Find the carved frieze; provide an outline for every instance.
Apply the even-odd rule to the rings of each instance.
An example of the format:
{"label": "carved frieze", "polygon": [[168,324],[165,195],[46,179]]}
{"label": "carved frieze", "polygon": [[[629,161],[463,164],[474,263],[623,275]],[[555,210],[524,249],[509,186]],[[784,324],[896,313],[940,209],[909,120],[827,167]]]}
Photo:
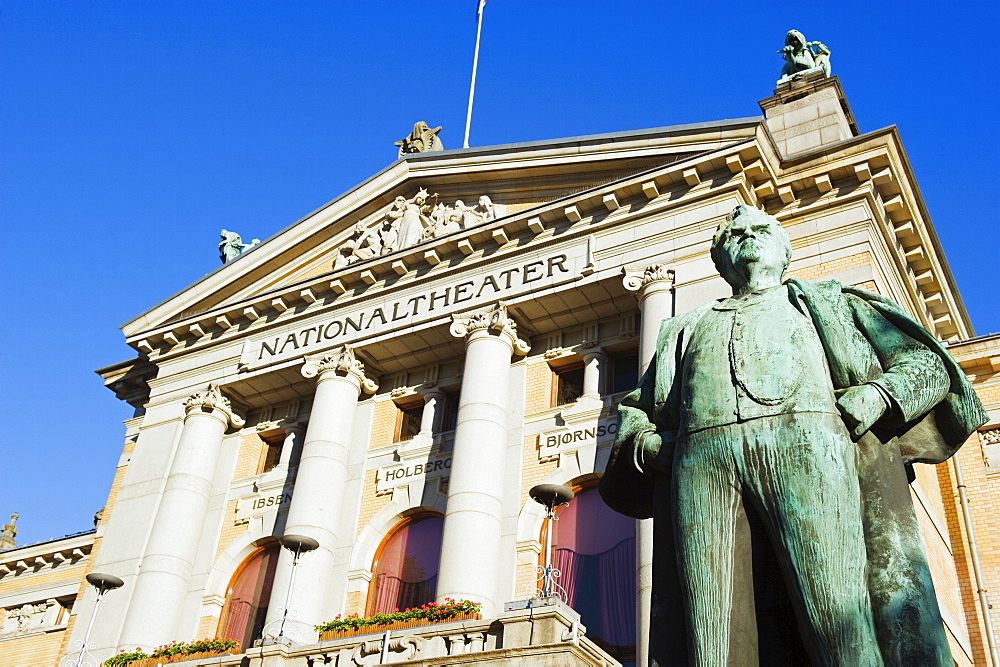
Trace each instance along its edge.
{"label": "carved frieze", "polygon": [[449,205],[439,200],[439,196],[421,188],[410,200],[399,195],[386,212],[377,218],[375,224],[368,226],[360,222],[353,227],[348,237],[337,250],[332,269],[337,270],[358,262],[389,254],[409,247],[428,239],[437,238],[493,220],[500,214],[499,207],[486,195],[479,196],[477,205],[470,206],[460,199]]}

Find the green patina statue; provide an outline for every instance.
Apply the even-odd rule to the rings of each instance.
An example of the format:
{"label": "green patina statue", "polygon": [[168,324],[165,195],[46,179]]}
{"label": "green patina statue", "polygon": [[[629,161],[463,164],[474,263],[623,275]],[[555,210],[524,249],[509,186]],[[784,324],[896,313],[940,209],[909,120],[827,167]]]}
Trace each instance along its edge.
{"label": "green patina statue", "polygon": [[798,74],[815,69],[820,69],[829,77],[831,73],[830,58],[831,52],[822,42],[808,42],[802,33],[797,30],[789,30],[786,35],[784,48],[778,51],[786,61],[780,73],[781,80],[793,77]]}
{"label": "green patina statue", "polygon": [[609,506],[636,518],[654,518],[654,581],[649,643],[651,664],[733,665],[782,664],[847,665],[953,665],[909,494],[913,462],[939,463],[952,455],[987,416],[963,373],[937,339],[892,302],[876,294],[830,281],[815,283],[783,278],[792,252],[788,236],[777,220],[754,208],[739,205],[725,220],[714,235],[711,255],[721,275],[732,286],[734,295],[662,322],[655,355],[636,389],[620,402],[618,435],[599,489]]}

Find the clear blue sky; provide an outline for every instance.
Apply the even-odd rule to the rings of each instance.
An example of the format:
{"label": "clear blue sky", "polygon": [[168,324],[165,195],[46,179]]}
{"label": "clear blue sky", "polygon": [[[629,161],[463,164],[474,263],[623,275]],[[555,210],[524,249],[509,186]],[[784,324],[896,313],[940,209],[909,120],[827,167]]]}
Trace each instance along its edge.
{"label": "clear blue sky", "polygon": [[[90,528],[93,513],[104,504],[130,414],[92,371],[133,356],[117,326],[215,268],[221,227],[263,240],[395,160],[395,146],[418,119],[442,126],[445,147],[461,146],[474,40],[476,0],[278,2],[190,0],[0,1],[0,219],[3,223],[0,358],[5,426],[0,432],[0,519],[21,512],[19,542],[30,543]],[[826,44],[862,132],[897,124],[926,202],[978,333],[1000,331],[997,291],[998,97],[989,32],[1000,14],[993,2],[684,3],[647,0],[488,0],[471,143],[478,146],[759,115],[757,101],[770,95],[782,63],[776,52],[790,27]]]}

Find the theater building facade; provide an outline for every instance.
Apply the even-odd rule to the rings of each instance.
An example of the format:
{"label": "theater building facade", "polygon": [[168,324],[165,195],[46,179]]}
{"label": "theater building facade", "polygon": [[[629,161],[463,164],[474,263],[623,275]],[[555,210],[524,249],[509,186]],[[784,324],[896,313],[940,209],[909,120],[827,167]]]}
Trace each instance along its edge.
{"label": "theater building facade", "polygon": [[[642,664],[651,568],[648,525],[611,512],[595,491],[617,429],[614,407],[650,360],[659,322],[729,293],[708,257],[712,232],[739,203],[760,207],[781,221],[793,240],[792,277],[835,280],[888,295],[947,343],[979,393],[992,418],[948,464],[918,467],[912,494],[956,664],[990,664],[990,636],[1000,617],[995,591],[1000,587],[1000,337],[975,337],[895,128],[860,133],[836,77],[808,76],[781,85],[761,106],[764,116],[555,140],[410,154],[123,326],[130,360],[98,371],[109,388],[135,408],[108,501],[96,531],[55,543],[0,552],[0,664],[54,664],[82,641],[95,610],[96,590],[81,579],[86,572],[112,573],[125,583],[103,597],[87,651],[100,661],[123,650],[222,635],[239,641],[241,654],[215,659],[213,664]],[[313,627],[336,617],[385,613],[449,598],[481,602],[481,617],[321,640]],[[577,493],[549,529],[528,490],[541,483],[566,484]],[[549,537],[560,586],[558,601],[538,600],[538,573]],[[278,539],[298,534],[319,545],[297,556]]]}

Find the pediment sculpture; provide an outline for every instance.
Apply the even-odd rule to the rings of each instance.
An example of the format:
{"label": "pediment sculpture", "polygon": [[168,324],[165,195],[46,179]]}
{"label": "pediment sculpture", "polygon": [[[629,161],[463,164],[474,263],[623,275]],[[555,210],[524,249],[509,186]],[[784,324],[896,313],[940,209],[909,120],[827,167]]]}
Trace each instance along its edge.
{"label": "pediment sculpture", "polygon": [[425,240],[437,238],[490,221],[498,217],[500,206],[493,203],[489,196],[482,195],[475,206],[468,205],[462,200],[456,200],[450,206],[439,200],[439,196],[421,188],[411,199],[397,196],[388,210],[371,227],[359,222],[352,229],[348,238],[338,247],[332,269],[338,270],[356,262],[370,259],[407,248]]}
{"label": "pediment sculpture", "polygon": [[822,42],[808,42],[801,31],[795,30],[788,30],[785,39],[785,46],[779,52],[786,62],[781,71],[779,82],[787,80],[811,71],[823,71],[827,77],[831,74],[830,58],[831,52]]}

